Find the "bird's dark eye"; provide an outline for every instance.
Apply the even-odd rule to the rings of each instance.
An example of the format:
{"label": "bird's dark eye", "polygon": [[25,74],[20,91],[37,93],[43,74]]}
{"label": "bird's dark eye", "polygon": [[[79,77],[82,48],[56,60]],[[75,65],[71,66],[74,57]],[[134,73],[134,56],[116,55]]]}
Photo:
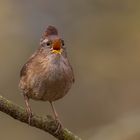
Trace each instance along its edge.
{"label": "bird's dark eye", "polygon": [[64,44],[64,40],[61,40],[62,46],[66,45]]}
{"label": "bird's dark eye", "polygon": [[51,41],[47,41],[49,42],[46,42],[47,46],[49,46],[53,43]]}

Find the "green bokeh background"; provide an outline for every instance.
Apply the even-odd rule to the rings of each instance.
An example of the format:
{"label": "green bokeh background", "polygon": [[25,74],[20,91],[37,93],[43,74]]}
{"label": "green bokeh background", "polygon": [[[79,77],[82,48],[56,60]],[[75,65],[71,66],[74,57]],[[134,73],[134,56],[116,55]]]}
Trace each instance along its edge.
{"label": "green bokeh background", "polygon": [[[76,0],[78,1],[61,0],[57,1],[53,0],[1,0],[0,3],[0,94],[9,99],[22,106],[24,106],[23,98],[18,88],[19,76],[19,72],[22,66],[38,46],[41,35],[47,25],[54,25],[59,29],[60,35],[64,38],[68,51],[69,57],[73,67],[76,81],[69,94],[62,99],[56,102],[55,105],[59,114],[60,118],[65,126],[86,140],[140,140],[140,54],[140,2],[135,0]],[[56,139],[44,132],[19,122],[0,112],[0,138],[3,140],[48,140],[54,140]],[[37,113],[41,115],[51,114],[50,105],[46,102],[31,101],[32,109]]]}

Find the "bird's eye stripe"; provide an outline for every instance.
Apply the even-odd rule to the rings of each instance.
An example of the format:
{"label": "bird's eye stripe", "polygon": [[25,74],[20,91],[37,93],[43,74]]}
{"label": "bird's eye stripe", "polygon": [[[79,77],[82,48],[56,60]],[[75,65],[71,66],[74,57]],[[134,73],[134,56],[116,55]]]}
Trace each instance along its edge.
{"label": "bird's eye stripe", "polygon": [[46,43],[48,42],[48,39],[44,39],[43,42]]}

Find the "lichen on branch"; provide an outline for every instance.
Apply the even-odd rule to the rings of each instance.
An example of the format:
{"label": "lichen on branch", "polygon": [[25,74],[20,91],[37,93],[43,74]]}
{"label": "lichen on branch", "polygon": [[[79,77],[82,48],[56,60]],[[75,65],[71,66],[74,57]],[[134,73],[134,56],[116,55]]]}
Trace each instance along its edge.
{"label": "lichen on branch", "polygon": [[[49,133],[59,140],[81,140],[81,138],[80,138],[65,128],[61,128],[59,132],[55,133],[57,129],[57,125],[54,119],[50,116],[42,117],[37,115],[33,113],[33,117],[32,115],[30,126],[35,127],[39,129],[43,130]],[[17,105],[1,96],[0,97],[0,111],[5,113],[15,119],[28,124],[28,115],[25,109]]]}

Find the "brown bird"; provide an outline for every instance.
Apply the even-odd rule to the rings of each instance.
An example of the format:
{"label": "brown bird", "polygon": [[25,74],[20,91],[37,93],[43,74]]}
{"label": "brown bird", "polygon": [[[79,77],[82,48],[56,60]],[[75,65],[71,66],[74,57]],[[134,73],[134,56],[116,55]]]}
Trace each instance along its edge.
{"label": "brown bird", "polygon": [[53,26],[48,26],[41,39],[39,48],[38,48],[24,65],[20,73],[20,79],[19,86],[22,90],[26,106],[26,108],[29,118],[28,116],[29,125],[31,120],[32,114],[31,108],[29,104],[29,100],[30,98],[35,100],[48,101],[50,102],[55,118],[56,121],[59,122],[58,115],[54,107],[53,102],[65,96],[68,92],[72,85],[74,81],[74,77],[72,68],[70,64],[67,56],[66,47],[64,47],[64,40],[63,40],[59,37],[57,29]]}

